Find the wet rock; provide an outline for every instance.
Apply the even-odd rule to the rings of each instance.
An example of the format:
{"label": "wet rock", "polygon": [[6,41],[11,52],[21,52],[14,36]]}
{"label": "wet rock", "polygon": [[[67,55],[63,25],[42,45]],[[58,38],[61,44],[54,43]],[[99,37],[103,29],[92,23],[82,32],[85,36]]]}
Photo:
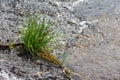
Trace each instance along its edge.
{"label": "wet rock", "polygon": [[[103,15],[106,15],[111,16],[112,14],[116,14],[116,11],[113,11],[118,8],[119,1],[109,0],[111,1],[107,0],[106,0],[102,2],[99,0],[95,1],[97,0],[91,0],[93,1],[87,0],[82,2],[79,0],[78,1],[76,5],[74,5],[74,11],[76,16],[79,17],[83,16],[87,17],[94,16],[99,17]],[[117,11],[118,13],[120,12],[118,11]],[[118,6],[115,6],[116,5]]]}

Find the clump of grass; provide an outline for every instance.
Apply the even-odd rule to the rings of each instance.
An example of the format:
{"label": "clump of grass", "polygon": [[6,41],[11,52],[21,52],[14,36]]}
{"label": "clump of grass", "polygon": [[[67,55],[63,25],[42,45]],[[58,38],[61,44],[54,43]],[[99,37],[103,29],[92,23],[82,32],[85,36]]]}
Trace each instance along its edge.
{"label": "clump of grass", "polygon": [[24,44],[24,46],[26,50],[27,51],[34,57],[38,57],[43,58],[43,59],[56,65],[61,65],[61,63],[54,55],[50,53],[48,47],[48,42],[49,44],[54,37],[51,33],[52,29],[50,28],[51,24],[52,23],[48,23],[48,25],[45,21],[45,17],[40,24],[39,22],[38,24],[37,16],[33,16],[35,17],[30,17],[24,27],[28,28],[27,29],[23,29],[22,32],[22,37]]}
{"label": "clump of grass", "polygon": [[[54,37],[51,33],[51,27],[50,29],[51,24],[50,23],[46,24],[45,19],[45,17],[40,24],[39,22],[38,24],[37,16],[33,16],[35,17],[30,17],[27,22],[24,26],[25,27],[27,27],[22,30],[22,37],[24,44],[24,46],[26,50],[27,51],[34,57],[39,57],[47,61],[48,62],[52,63],[58,66],[61,66],[63,68],[63,72],[67,78],[71,79],[71,74],[75,74],[75,75],[77,74],[73,72],[68,68],[61,65],[64,63],[65,59],[65,55],[63,55],[63,60],[60,62],[54,55],[50,53],[48,48],[47,44],[51,42],[51,41]],[[77,76],[79,76],[78,73]]]}
{"label": "clump of grass", "polygon": [[37,23],[37,16],[33,16],[35,17],[30,17],[28,20],[27,24],[24,26],[27,28],[23,29],[22,34],[23,32],[22,36],[24,43],[25,49],[30,52],[33,57],[37,56],[36,55],[36,52],[40,52],[45,53],[47,50],[46,51],[47,45],[53,37],[53,36],[50,35],[50,25],[48,24],[49,25],[45,25],[45,17],[41,23]]}

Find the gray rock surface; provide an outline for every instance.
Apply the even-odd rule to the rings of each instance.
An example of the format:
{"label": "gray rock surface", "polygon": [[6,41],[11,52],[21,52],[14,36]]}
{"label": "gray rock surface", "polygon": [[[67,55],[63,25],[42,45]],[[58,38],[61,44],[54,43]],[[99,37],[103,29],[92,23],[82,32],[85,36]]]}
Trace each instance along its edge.
{"label": "gray rock surface", "polygon": [[[61,59],[64,53],[67,57],[65,62],[64,65],[68,67],[72,70],[76,72],[80,76],[74,75],[73,78],[75,80],[120,80],[120,53],[119,55],[120,49],[120,26],[119,28],[120,22],[119,24],[120,18],[120,9],[119,11],[120,5],[119,7],[120,1],[118,0],[0,0],[0,43],[19,42],[20,40],[20,36],[19,38],[21,28],[22,28],[21,24],[25,21],[25,16],[27,15],[31,15],[31,16],[35,13],[41,13],[39,14],[40,22],[43,17],[46,13],[46,19],[51,21],[55,23],[52,27],[57,35],[61,36],[57,38],[56,42],[53,42],[52,47],[57,48],[53,51],[53,55],[54,54]],[[40,61],[42,65],[42,66],[38,65],[32,61],[28,61],[30,60],[16,55],[21,52],[17,50],[10,52],[8,50],[2,51],[1,49],[0,54],[0,79],[23,80],[29,80],[27,79],[34,80],[64,80],[66,79],[60,69],[57,68],[52,66],[43,61]],[[7,77],[4,77],[5,73]]]}

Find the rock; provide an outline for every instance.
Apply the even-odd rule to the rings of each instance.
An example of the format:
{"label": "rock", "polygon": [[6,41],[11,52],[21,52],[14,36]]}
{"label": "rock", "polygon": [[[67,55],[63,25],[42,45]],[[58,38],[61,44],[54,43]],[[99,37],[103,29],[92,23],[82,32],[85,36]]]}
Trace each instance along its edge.
{"label": "rock", "polygon": [[52,6],[59,7],[60,6],[58,2],[49,2]]}
{"label": "rock", "polygon": [[[72,68],[71,69],[80,74],[85,74],[85,76],[83,75],[80,79],[76,76],[72,76],[76,80],[81,80],[85,78],[85,80],[95,79],[95,80],[99,79],[106,80],[110,79],[114,80],[114,79],[118,80],[120,79],[119,72],[120,64],[119,66],[120,60],[120,55],[119,57],[120,47],[120,41],[119,36],[120,36],[119,32],[120,32],[119,26],[120,16],[119,6],[120,2],[119,0],[102,0],[104,1],[98,0],[14,0],[1,0],[0,5],[0,43],[18,42],[22,41],[19,38],[21,28],[26,16],[33,16],[34,13],[37,13],[40,21],[42,20],[45,15],[46,17],[46,21],[52,21],[54,24],[51,26],[54,31],[56,37],[57,35],[56,41],[51,42],[50,46],[54,48],[56,50],[51,51],[52,53],[58,57],[61,57],[59,58],[61,61],[64,53],[67,55],[64,65],[69,67],[69,64]],[[35,62],[28,57],[24,57],[16,55],[22,51],[17,51],[1,50],[0,53],[0,79],[3,80],[50,80],[48,79],[54,80],[52,79],[61,80],[67,80],[60,69],[53,66],[42,60],[39,61],[41,62]],[[36,73],[40,71],[39,75]],[[13,68],[13,66],[17,67],[18,68]],[[13,72],[11,70],[12,68]],[[33,75],[36,74],[38,75]],[[23,76],[18,76],[21,75]]]}

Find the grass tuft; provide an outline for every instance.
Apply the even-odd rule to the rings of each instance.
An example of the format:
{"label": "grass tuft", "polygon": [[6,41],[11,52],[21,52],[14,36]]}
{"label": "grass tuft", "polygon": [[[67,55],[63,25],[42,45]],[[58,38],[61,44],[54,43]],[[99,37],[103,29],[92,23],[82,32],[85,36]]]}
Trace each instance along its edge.
{"label": "grass tuft", "polygon": [[34,57],[35,57],[38,55],[35,53],[39,52],[44,53],[48,53],[49,49],[48,51],[48,47],[47,44],[54,38],[51,33],[51,27],[50,29],[51,24],[50,23],[46,24],[45,21],[45,17],[40,24],[39,22],[38,24],[38,22],[37,18],[39,17],[36,16],[28,18],[28,20],[25,26],[23,27],[27,27],[23,29],[22,32],[22,37],[24,44],[26,50],[30,52],[30,54]]}
{"label": "grass tuft", "polygon": [[49,21],[48,25],[45,21],[45,19],[44,17],[41,23],[38,23],[37,16],[33,16],[35,17],[30,17],[28,20],[28,21],[24,27],[27,27],[23,29],[22,32],[22,37],[24,44],[24,48],[25,46],[26,51],[28,51],[34,58],[39,57],[45,60],[58,66],[62,65],[61,64],[61,63],[54,55],[50,53],[48,47],[48,43],[50,43],[54,37],[52,34],[52,29],[50,28],[51,24]]}
{"label": "grass tuft", "polygon": [[45,18],[44,17],[41,23],[38,23],[37,16],[33,16],[35,17],[30,17],[27,22],[24,26],[25,27],[27,27],[22,30],[22,37],[24,44],[24,46],[26,50],[27,51],[34,57],[39,57],[57,66],[59,66],[63,68],[63,72],[66,77],[70,79],[71,79],[71,74],[75,74],[75,75],[77,74],[73,72],[69,69],[61,65],[64,63],[65,59],[65,55],[63,55],[63,60],[60,62],[54,55],[50,53],[48,47],[48,43],[51,42],[51,41],[54,37],[51,32],[51,27],[50,29],[51,23],[46,24],[45,22]]}

